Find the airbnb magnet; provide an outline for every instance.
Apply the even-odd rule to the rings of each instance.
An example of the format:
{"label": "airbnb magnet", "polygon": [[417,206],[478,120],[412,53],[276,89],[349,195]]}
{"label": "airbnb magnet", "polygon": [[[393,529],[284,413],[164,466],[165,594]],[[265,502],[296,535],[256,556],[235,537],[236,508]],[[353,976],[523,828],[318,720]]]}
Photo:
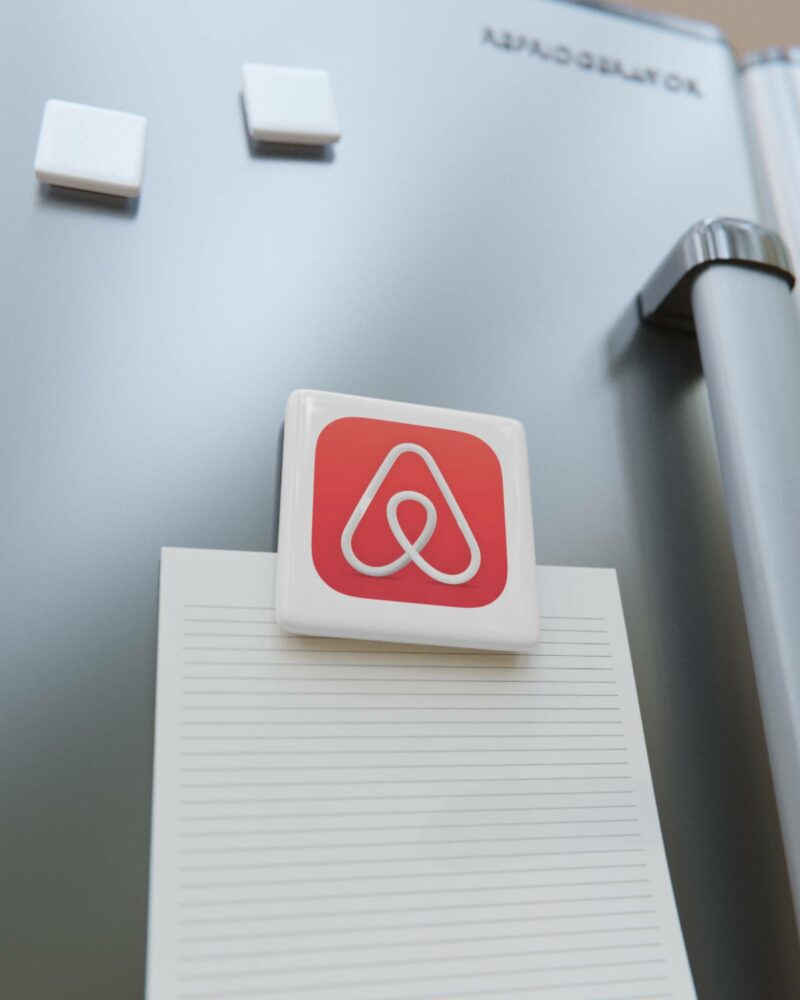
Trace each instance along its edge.
{"label": "airbnb magnet", "polygon": [[[450,585],[458,585],[473,580],[481,564],[481,553],[472,531],[439,467],[430,452],[420,445],[405,442],[396,445],[390,450],[356,506],[342,533],[341,546],[347,562],[359,572],[369,576],[382,577],[396,573],[411,562],[434,581]],[[433,534],[437,523],[436,506],[424,493],[406,489],[393,494],[386,506],[387,521],[394,537],[404,553],[391,562],[376,566],[362,562],[353,552],[353,535],[397,460],[403,454],[416,455],[423,459],[447,504],[469,549],[470,559],[468,566],[461,572],[448,573],[434,568],[424,558],[421,553]],[[425,525],[414,542],[410,541],[400,524],[397,511],[401,502],[416,502],[425,510],[426,520]]]}
{"label": "airbnb magnet", "polygon": [[341,636],[496,649],[527,650],[536,640],[538,629],[535,563],[526,444],[523,427],[512,419],[320,392],[298,391],[289,400],[286,418],[278,556],[277,617],[282,628],[303,634]]}
{"label": "airbnb magnet", "polygon": [[331,422],[320,432],[315,451],[312,526],[312,558],[320,577],[337,591],[366,599],[475,608],[492,602],[500,595],[508,580],[503,479],[500,463],[493,449],[477,435],[457,430],[380,419],[345,417]]}

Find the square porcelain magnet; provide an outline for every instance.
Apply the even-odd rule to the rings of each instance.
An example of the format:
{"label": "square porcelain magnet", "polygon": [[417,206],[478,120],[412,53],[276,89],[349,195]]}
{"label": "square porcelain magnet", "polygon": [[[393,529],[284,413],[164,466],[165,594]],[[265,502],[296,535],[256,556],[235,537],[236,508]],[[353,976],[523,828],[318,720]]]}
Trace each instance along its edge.
{"label": "square porcelain magnet", "polygon": [[338,141],[341,136],[329,73],[322,70],[249,64],[243,67],[243,96],[248,129],[253,139],[266,142],[312,145],[325,145]]}
{"label": "square porcelain magnet", "polygon": [[516,651],[528,650],[537,640],[539,624],[534,545],[525,431],[519,422],[507,418],[301,389],[290,396],[286,412],[277,571],[277,621],[284,629],[295,633]]}
{"label": "square porcelain magnet", "polygon": [[50,99],[45,106],[35,161],[35,175],[42,182],[88,191],[124,197],[139,196],[143,177],[147,121],[141,115]]}

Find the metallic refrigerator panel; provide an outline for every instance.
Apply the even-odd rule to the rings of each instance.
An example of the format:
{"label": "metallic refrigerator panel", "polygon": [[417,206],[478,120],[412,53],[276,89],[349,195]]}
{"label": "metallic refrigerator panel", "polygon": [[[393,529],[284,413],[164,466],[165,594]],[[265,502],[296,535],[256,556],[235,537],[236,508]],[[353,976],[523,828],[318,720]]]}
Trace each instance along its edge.
{"label": "metallic refrigerator panel", "polygon": [[[538,559],[545,564],[612,566],[618,569],[663,830],[690,961],[702,1000],[784,999],[800,994],[800,958],[704,381],[694,338],[640,326],[635,296],[669,247],[696,220],[717,215],[759,220],[732,54],[716,33],[553,0],[405,0],[401,3],[246,0],[120,5],[83,0],[73,4],[8,2],[0,9],[0,73],[5,141],[0,166],[0,772],[3,790],[0,996],[94,1000],[141,998],[144,976],[158,567],[161,544],[270,551],[276,545],[282,415],[290,391],[308,387],[504,414],[522,420],[528,435]],[[51,97],[146,114],[150,131],[142,196],[128,205],[39,186],[32,163],[44,102]],[[245,61],[329,69],[340,111],[342,141],[322,154],[251,145],[243,122],[239,78]]]}

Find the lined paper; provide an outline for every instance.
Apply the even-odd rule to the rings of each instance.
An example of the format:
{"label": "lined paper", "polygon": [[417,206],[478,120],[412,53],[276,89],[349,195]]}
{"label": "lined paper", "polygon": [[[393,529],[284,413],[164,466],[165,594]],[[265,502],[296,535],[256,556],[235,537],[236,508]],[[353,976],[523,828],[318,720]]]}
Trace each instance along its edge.
{"label": "lined paper", "polygon": [[553,997],[563,1000],[680,1000],[695,997],[666,866],[615,574],[610,570],[539,567],[542,639],[531,656],[288,636],[274,624],[275,555],[166,548],[162,551],[147,986],[148,1000],[272,997],[323,1000],[464,1000],[474,997]]}

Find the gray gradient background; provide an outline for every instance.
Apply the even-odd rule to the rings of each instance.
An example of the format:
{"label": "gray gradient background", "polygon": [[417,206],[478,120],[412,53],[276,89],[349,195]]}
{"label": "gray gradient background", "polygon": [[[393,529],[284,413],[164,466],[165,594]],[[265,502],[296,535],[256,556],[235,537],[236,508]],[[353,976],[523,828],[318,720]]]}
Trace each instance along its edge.
{"label": "gray gradient background", "polygon": [[[547,0],[408,0],[398,4],[249,1],[121,4],[6,2],[0,10],[0,89],[4,138],[0,183],[0,997],[96,1000],[140,998],[143,990],[159,547],[163,544],[263,550],[275,547],[280,428],[286,397],[296,387],[321,388],[507,414],[522,420],[528,430],[538,554],[542,563],[618,567],[660,811],[681,917],[701,1000],[779,1000],[800,995],[800,965],[736,578],[696,347],[691,339],[637,329],[634,294],[663,253],[690,223],[708,214],[756,215],[725,47]],[[32,164],[44,100],[52,96],[142,113],[150,120],[143,198],[132,206],[40,188]],[[345,138],[323,156],[250,148],[238,99],[240,65],[247,60],[326,67],[333,75]],[[487,22],[699,77],[707,96],[699,102],[494,51],[479,43]]]}

